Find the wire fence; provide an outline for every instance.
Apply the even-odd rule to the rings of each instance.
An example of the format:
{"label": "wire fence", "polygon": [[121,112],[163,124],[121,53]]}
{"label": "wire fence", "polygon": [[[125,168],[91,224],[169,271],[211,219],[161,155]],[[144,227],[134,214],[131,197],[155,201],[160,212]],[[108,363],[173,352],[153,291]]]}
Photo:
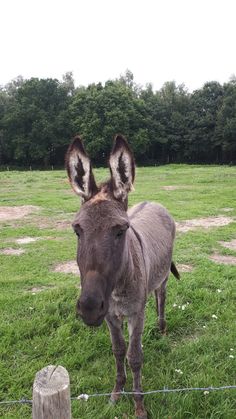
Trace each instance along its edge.
{"label": "wire fence", "polygon": [[[146,392],[123,391],[115,393],[99,393],[89,394],[83,393],[76,397],[70,397],[71,401],[79,400],[83,400],[87,401],[89,398],[102,397],[107,397],[117,395],[124,396],[143,395],[143,396],[147,395],[151,395],[161,393],[178,393],[183,392],[200,391],[204,392],[228,390],[236,389],[236,385],[229,385],[227,386],[215,387],[209,386],[211,387],[196,387],[182,388],[170,389],[165,387],[162,389],[146,391]],[[32,400],[30,400],[23,398],[19,400],[0,401],[0,405],[9,404],[7,405],[16,404],[32,404]]]}

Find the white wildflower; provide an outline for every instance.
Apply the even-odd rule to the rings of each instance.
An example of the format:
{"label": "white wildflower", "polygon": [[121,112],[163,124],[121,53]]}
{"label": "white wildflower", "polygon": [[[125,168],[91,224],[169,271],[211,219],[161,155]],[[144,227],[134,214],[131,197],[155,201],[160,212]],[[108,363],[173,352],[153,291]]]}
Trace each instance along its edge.
{"label": "white wildflower", "polygon": [[175,369],[175,373],[176,372],[181,375],[183,374],[182,370],[178,369]]}
{"label": "white wildflower", "polygon": [[182,307],[182,310],[185,310],[186,306],[187,305],[182,305],[181,309]]}
{"label": "white wildflower", "polygon": [[173,307],[177,307],[177,304],[175,303],[174,302]]}
{"label": "white wildflower", "polygon": [[212,318],[217,319],[218,317],[214,314],[213,313]]}
{"label": "white wildflower", "polygon": [[89,395],[87,394],[80,394],[77,398],[78,400],[82,400],[87,401],[89,397]]}
{"label": "white wildflower", "polygon": [[230,348],[230,351],[234,351],[234,349],[232,348]]}
{"label": "white wildflower", "polygon": [[206,327],[206,325],[203,325],[204,330]]}
{"label": "white wildflower", "polygon": [[204,391],[204,395],[208,395],[209,393],[209,391]]}
{"label": "white wildflower", "polygon": [[29,307],[29,310],[34,310],[34,308],[33,307]]}
{"label": "white wildflower", "polygon": [[220,293],[223,291],[221,289],[217,289],[217,292]]}
{"label": "white wildflower", "polygon": [[234,359],[234,355],[231,355],[230,353],[229,358]]}

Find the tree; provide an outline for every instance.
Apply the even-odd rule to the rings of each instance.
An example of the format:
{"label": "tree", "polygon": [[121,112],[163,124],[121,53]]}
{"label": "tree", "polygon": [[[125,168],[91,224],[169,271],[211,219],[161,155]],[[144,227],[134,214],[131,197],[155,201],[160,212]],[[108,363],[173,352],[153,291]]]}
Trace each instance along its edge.
{"label": "tree", "polygon": [[73,122],[74,132],[80,133],[86,141],[89,154],[99,164],[104,163],[110,150],[111,141],[117,132],[123,132],[129,139],[132,144],[134,133],[138,129],[135,125],[138,120],[137,114],[137,110],[134,104],[136,97],[131,87],[119,80],[105,82],[104,88],[100,83],[91,85],[87,88],[82,88],[78,89],[74,96],[70,108],[70,112]]}
{"label": "tree", "polygon": [[75,86],[73,77],[73,73],[71,72],[66,72],[62,77],[63,83],[62,81],[62,86],[65,88],[68,95],[71,96],[74,94],[75,90]]}
{"label": "tree", "polygon": [[190,96],[190,108],[188,116],[188,133],[186,143],[186,152],[191,162],[209,162],[216,161],[218,154],[216,138],[216,121],[218,112],[222,104],[223,96],[223,87],[217,82],[209,82],[204,85],[202,89],[197,90]]}
{"label": "tree", "polygon": [[225,162],[236,162],[236,80],[233,78],[231,78],[230,82],[224,85],[224,94],[223,98],[222,105],[218,111],[216,121],[216,142],[218,149],[219,156],[219,160]]}
{"label": "tree", "polygon": [[32,164],[48,166],[57,162],[57,156],[62,146],[66,147],[66,140],[71,134],[68,115],[68,110],[69,98],[68,93],[62,85],[55,79],[40,79],[33,78],[23,82],[13,93],[11,88],[8,95],[11,100],[4,118],[5,132],[6,130],[5,142],[11,143],[11,154],[16,164],[30,165]]}
{"label": "tree", "polygon": [[96,164],[102,165],[106,163],[114,135],[119,132],[126,135],[135,153],[137,162],[152,164],[174,162],[208,163],[213,162],[236,162],[236,82],[234,76],[223,86],[216,82],[208,82],[203,87],[189,94],[184,85],[178,85],[173,81],[166,82],[159,91],[154,92],[151,84],[147,84],[144,88],[136,84],[132,72],[128,70],[119,79],[107,81],[104,85],[100,83],[75,88],[72,72],[63,74],[61,83],[55,79],[42,79],[32,78],[26,81],[20,76],[0,89],[0,164],[35,165],[47,167],[52,164],[63,165],[64,155],[70,138],[77,133],[81,134],[86,143],[87,149]]}
{"label": "tree", "polygon": [[189,105],[189,95],[184,85],[177,86],[173,80],[172,82],[166,82],[160,91],[157,95],[160,103],[160,118],[159,118],[162,128],[162,139],[161,141],[163,145],[162,150],[162,160],[169,162],[180,161],[183,157],[184,142],[187,132],[186,121]]}

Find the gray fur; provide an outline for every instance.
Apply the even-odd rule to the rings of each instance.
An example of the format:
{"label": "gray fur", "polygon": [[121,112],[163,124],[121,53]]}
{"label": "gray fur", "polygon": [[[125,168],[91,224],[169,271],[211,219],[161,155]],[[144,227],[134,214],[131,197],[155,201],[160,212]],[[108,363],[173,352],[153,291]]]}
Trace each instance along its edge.
{"label": "gray fur", "polygon": [[[172,256],[175,233],[175,222],[164,207],[156,203],[144,202],[133,207],[127,211],[127,194],[134,177],[134,163],[132,153],[123,137],[119,136],[113,147],[114,153],[118,152],[122,155],[129,156],[119,170],[124,166],[126,171],[119,174],[119,179],[127,177],[127,185],[122,184],[123,192],[122,199],[118,199],[117,184],[112,177],[113,173],[111,169],[111,180],[92,191],[89,185],[94,183],[88,178],[85,186],[92,197],[82,205],[80,210],[77,214],[73,225],[75,232],[80,236],[77,259],[81,274],[82,292],[77,304],[78,313],[86,324],[99,326],[105,318],[110,331],[113,352],[115,357],[117,370],[116,381],[111,400],[116,401],[119,397],[116,393],[122,390],[126,382],[125,361],[126,356],[133,374],[133,390],[141,393],[141,368],[143,357],[141,340],[144,324],[144,312],[148,294],[155,292],[160,330],[165,334],[166,324],[164,311],[165,307],[166,285],[170,271],[178,273],[172,262]],[[136,417],[146,419],[147,415],[141,395],[134,395]],[[128,319],[129,344],[127,349],[123,334],[123,318]],[[76,153],[72,143],[69,150],[68,161],[73,163],[69,153]],[[68,171],[73,187],[73,168],[69,167]],[[112,153],[110,161],[115,158]],[[76,139],[78,149],[80,145]],[[127,167],[129,161],[131,166]]]}

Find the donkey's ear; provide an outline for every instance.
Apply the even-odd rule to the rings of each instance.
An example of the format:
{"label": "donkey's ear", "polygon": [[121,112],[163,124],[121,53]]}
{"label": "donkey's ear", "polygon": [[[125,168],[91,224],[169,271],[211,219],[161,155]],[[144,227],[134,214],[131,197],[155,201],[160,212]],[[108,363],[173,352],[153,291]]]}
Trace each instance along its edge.
{"label": "donkey's ear", "polygon": [[115,198],[124,201],[127,197],[128,192],[133,189],[133,184],[135,176],[135,167],[134,158],[131,150],[126,139],[122,135],[118,134],[115,138],[112,150],[110,156],[109,163],[111,174],[112,181],[113,185],[113,191]]}
{"label": "donkey's ear", "polygon": [[72,187],[76,194],[77,194],[83,198],[83,200],[87,200],[91,198],[97,191],[97,186],[92,172],[92,168],[90,160],[86,152],[82,141],[80,137],[76,136],[69,147],[66,156],[66,167],[69,179]]}

